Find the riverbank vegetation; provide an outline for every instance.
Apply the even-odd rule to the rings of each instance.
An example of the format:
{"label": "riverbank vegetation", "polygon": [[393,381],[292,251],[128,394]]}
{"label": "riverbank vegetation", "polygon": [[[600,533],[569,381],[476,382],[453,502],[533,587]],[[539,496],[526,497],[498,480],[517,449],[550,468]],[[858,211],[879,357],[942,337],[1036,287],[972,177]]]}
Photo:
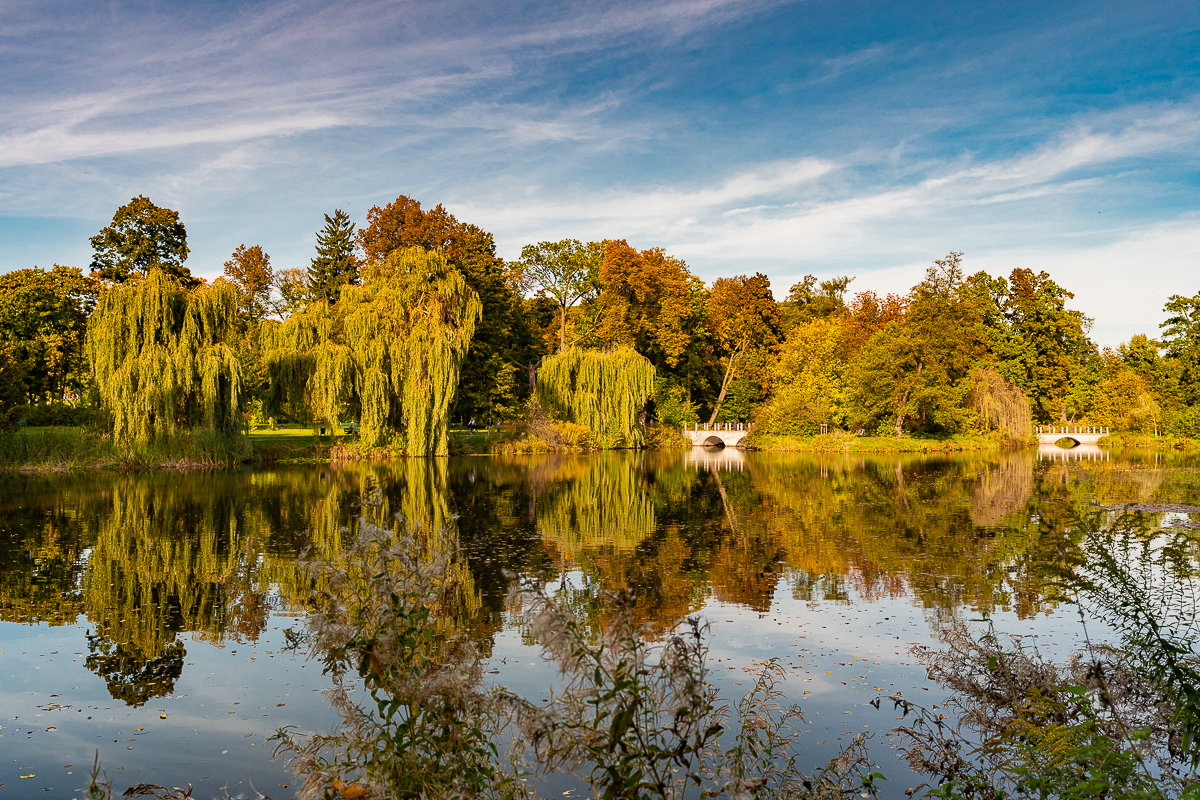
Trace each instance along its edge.
{"label": "riverbank vegetation", "polygon": [[[95,238],[90,271],[62,266],[19,270],[0,276],[0,428],[53,424],[85,425],[108,448],[146,464],[172,459],[227,463],[256,457],[246,431],[291,423],[351,435],[338,449],[342,457],[448,454],[450,424],[509,432],[459,447],[458,451],[647,447],[647,425],[754,422],[746,447],[823,449],[837,430],[859,437],[842,449],[904,451],[1029,441],[1031,424],[1092,424],[1134,435],[1200,438],[1200,296],[1172,295],[1159,339],[1137,335],[1114,350],[1098,348],[1087,336],[1092,320],[1068,305],[1073,295],[1046,274],[1017,269],[1006,278],[967,272],[962,252],[934,260],[923,279],[904,295],[849,290],[854,279],[805,277],[779,299],[764,274],[721,277],[708,286],[681,260],[658,248],[639,250],[624,240],[539,242],[525,247],[516,261],[499,258],[491,233],[402,195],[369,211],[360,230],[343,210],[327,215],[308,268],[277,269],[261,246],[240,244],[213,283],[192,276],[185,228],[176,212],[134,197]],[[97,461],[72,455],[64,465]]]}

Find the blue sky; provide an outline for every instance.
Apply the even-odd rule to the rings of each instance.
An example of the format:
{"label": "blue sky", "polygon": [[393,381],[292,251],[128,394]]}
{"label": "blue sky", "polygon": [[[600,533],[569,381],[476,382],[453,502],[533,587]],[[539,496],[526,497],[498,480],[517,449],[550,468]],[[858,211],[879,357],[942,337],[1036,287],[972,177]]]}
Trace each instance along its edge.
{"label": "blue sky", "polygon": [[263,244],[277,267],[307,266],[323,213],[340,207],[360,222],[369,207],[408,194],[494,232],[502,256],[515,257],[525,243],[558,238],[625,238],[638,247],[663,246],[706,279],[761,270],[780,297],[804,274],[857,276],[851,290],[901,291],[918,281],[926,264],[950,250],[965,250],[967,267],[1004,275],[1017,266],[1044,270],[1077,296],[1073,304],[1095,318],[1094,337],[1104,345],[1156,330],[1168,295],[1200,293],[1200,3],[906,3],[683,0],[660,2],[255,2],[93,3],[5,0],[0,18],[0,271],[55,262],[87,267],[90,237],[136,193],[179,211],[188,229],[193,273],[213,277],[238,243]]}

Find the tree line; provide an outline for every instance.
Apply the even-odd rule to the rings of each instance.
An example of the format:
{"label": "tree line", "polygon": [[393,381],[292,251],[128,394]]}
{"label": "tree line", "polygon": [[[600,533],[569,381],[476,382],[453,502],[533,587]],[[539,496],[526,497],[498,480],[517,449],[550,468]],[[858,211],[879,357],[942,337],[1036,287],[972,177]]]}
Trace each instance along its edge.
{"label": "tree line", "polygon": [[524,247],[516,261],[499,257],[492,233],[404,195],[368,211],[360,229],[341,208],[325,216],[309,266],[278,269],[260,245],[239,244],[213,283],[191,275],[186,228],[177,213],[139,195],[117,210],[110,224],[93,237],[90,268],[21,269],[0,276],[0,413],[14,421],[34,406],[63,401],[94,406],[112,435],[143,441],[198,429],[234,437],[249,418],[329,424],[357,420],[365,445],[411,453],[444,452],[448,423],[526,418],[532,405],[593,431],[602,444],[638,444],[642,424],[755,421],[764,433],[807,436],[827,427],[880,435],[946,435],[997,427],[1019,438],[1031,423],[1088,423],[1141,432],[1200,436],[1200,296],[1172,295],[1159,336],[1138,335],[1114,349],[1100,348],[1089,338],[1091,319],[1067,306],[1073,295],[1045,273],[1016,268],[1007,278],[966,272],[960,251],[933,261],[922,280],[905,295],[851,292],[852,277],[802,279],[779,301],[762,273],[718,279],[708,286],[680,259],[659,248],[638,249],[625,240],[537,242]]}

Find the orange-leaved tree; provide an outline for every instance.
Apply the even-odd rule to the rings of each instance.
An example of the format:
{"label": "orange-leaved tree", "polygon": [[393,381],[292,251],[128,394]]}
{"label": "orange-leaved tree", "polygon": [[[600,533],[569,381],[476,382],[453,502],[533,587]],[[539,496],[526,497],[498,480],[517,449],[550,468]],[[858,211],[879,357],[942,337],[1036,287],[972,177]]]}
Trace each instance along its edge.
{"label": "orange-leaved tree", "polygon": [[729,387],[749,353],[770,350],[778,344],[779,317],[778,307],[771,292],[769,279],[760,273],[750,276],[717,279],[711,291],[708,304],[709,326],[725,353],[723,376],[718,397],[714,404],[709,423],[715,423]]}

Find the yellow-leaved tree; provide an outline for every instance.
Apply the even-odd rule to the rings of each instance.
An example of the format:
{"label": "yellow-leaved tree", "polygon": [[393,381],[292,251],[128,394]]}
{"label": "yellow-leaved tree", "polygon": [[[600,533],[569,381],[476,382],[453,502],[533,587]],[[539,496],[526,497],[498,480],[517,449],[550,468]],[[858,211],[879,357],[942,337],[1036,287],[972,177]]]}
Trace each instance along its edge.
{"label": "yellow-leaved tree", "polygon": [[287,408],[292,414],[326,422],[332,429],[346,419],[360,421],[360,446],[368,448],[387,447],[405,455],[445,455],[448,451],[449,411],[458,386],[460,370],[481,312],[480,300],[459,271],[450,266],[443,255],[416,247],[392,251],[386,258],[362,269],[362,285],[343,285],[337,304],[316,301],[283,323],[264,330],[265,358],[271,387],[266,403],[273,408]]}
{"label": "yellow-leaved tree", "polygon": [[208,431],[228,440],[240,440],[242,379],[239,362],[230,344],[237,335],[237,288],[223,280],[191,290],[182,289],[180,283],[154,267],[144,278],[126,281],[109,289],[101,296],[88,325],[86,349],[102,411],[115,443],[148,445],[180,433],[197,430]]}

